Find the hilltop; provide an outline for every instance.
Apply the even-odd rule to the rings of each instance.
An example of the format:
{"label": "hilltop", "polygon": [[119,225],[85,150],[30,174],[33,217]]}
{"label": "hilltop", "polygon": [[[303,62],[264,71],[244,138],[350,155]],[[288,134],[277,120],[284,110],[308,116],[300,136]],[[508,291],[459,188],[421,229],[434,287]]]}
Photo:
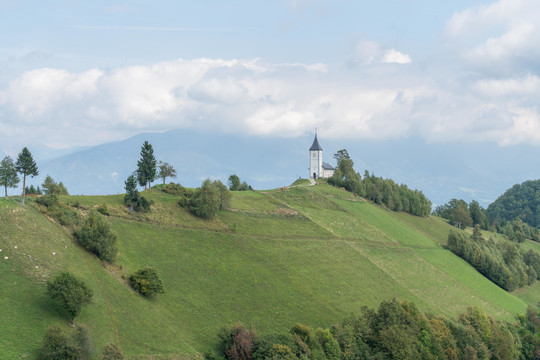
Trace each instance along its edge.
{"label": "hilltop", "polygon": [[[145,214],[131,213],[124,208],[122,195],[100,196],[61,196],[60,200],[83,214],[105,203],[112,215],[107,218],[118,237],[119,254],[114,265],[105,265],[75,244],[69,231],[46,215],[41,206],[30,200],[25,208],[10,199],[0,199],[0,234],[2,286],[0,290],[0,306],[5,312],[0,330],[0,348],[7,349],[7,359],[35,355],[47,327],[54,324],[69,328],[63,309],[46,297],[44,281],[61,270],[68,270],[85,279],[94,291],[94,300],[75,321],[88,325],[92,339],[99,350],[107,342],[117,342],[127,356],[154,355],[188,357],[204,353],[214,345],[220,328],[241,321],[254,327],[260,333],[284,332],[298,321],[314,327],[332,324],[365,305],[375,308],[381,301],[396,298],[414,302],[424,312],[454,316],[469,306],[479,306],[497,319],[513,321],[515,314],[525,312],[528,305],[536,305],[540,289],[538,284],[509,293],[489,281],[465,262],[444,248],[451,227],[444,220],[434,217],[424,218],[390,211],[323,182],[315,186],[298,186],[267,191],[233,192],[230,209],[221,211],[214,220],[201,220],[177,205],[178,197],[153,189],[144,192],[144,196],[155,202],[151,213]],[[126,276],[147,264],[158,268],[165,285],[165,293],[150,299],[139,296],[126,285]],[[525,242],[524,248],[540,251],[539,243]]]}

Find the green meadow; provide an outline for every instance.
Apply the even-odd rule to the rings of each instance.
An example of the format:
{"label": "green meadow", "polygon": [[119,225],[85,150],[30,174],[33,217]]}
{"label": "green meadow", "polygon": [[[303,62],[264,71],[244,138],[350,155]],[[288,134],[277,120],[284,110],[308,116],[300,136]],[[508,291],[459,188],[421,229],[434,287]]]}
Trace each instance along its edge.
{"label": "green meadow", "polygon": [[[61,203],[75,205],[82,215],[105,203],[112,215],[107,218],[118,237],[119,254],[114,264],[104,264],[75,243],[70,230],[57,224],[31,197],[24,208],[12,199],[0,199],[0,282],[0,308],[3,312],[0,329],[0,349],[5,359],[34,358],[40,346],[47,327],[53,324],[72,329],[64,310],[46,296],[45,281],[61,270],[69,270],[85,280],[94,292],[93,302],[83,310],[75,323],[87,325],[98,352],[107,341],[117,343],[129,358],[180,359],[198,357],[216,344],[219,330],[240,321],[262,333],[284,332],[298,321],[314,327],[331,325],[364,306],[375,307],[383,300],[395,298],[415,302],[422,311],[454,317],[469,306],[479,306],[498,319],[511,321],[529,305],[536,305],[540,299],[540,283],[509,293],[502,290],[444,247],[451,227],[443,220],[433,217],[421,218],[402,213],[395,213],[323,183],[311,187],[298,181],[298,186],[266,191],[233,192],[230,209],[220,211],[216,219],[204,220],[195,217],[177,204],[179,198],[154,189],[144,192],[144,196],[155,202],[149,214],[131,214],[123,205],[121,195],[105,196],[61,196]],[[165,285],[165,293],[146,299],[132,291],[125,280],[130,274],[147,265],[157,267]],[[521,246],[540,252],[540,243],[527,243]]]}

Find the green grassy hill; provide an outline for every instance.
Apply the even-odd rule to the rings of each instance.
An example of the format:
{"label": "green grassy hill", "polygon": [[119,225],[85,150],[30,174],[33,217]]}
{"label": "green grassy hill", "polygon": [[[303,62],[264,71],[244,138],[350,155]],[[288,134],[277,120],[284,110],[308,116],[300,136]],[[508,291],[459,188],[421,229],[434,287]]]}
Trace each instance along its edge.
{"label": "green grassy hill", "polygon": [[[281,190],[233,193],[230,210],[220,212],[217,218],[209,221],[196,218],[177,205],[178,197],[152,189],[143,194],[156,202],[152,212],[144,215],[130,213],[122,206],[122,196],[65,196],[60,201],[69,204],[79,203],[83,213],[104,203],[108,206],[113,231],[118,235],[119,255],[114,265],[105,265],[75,244],[69,231],[44,214],[40,206],[31,200],[24,208],[12,200],[0,199],[0,275],[0,307],[3,311],[0,329],[0,351],[6,359],[33,358],[40,346],[47,327],[54,324],[70,328],[63,309],[47,298],[44,281],[61,270],[68,270],[85,279],[94,291],[94,300],[75,321],[87,325],[98,350],[107,342],[117,342],[128,357],[185,358],[199,355],[214,345],[221,327],[240,321],[254,327],[260,333],[283,332],[298,321],[313,326],[328,326],[364,306],[375,307],[380,301],[396,298],[415,302],[422,311],[453,316],[472,305],[480,306],[498,319],[510,320],[540,299],[540,284],[508,294],[485,278],[465,262],[444,248],[450,226],[437,217],[420,218],[383,209],[326,184],[299,186]],[[165,293],[151,299],[140,297],[127,286],[125,276],[146,265],[158,268],[165,285]],[[524,245],[540,251],[540,244],[528,243]]]}

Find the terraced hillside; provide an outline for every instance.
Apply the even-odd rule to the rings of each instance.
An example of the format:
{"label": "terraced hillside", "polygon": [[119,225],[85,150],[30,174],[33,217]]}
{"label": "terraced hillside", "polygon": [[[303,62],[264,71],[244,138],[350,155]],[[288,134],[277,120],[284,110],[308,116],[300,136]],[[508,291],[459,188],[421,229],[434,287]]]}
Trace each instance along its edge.
{"label": "terraced hillside", "polygon": [[[102,204],[106,204],[111,213],[109,220],[119,240],[119,254],[115,264],[106,266],[75,244],[69,231],[44,214],[41,206],[30,200],[25,208],[8,199],[0,199],[0,280],[0,307],[3,311],[0,329],[0,349],[7,358],[33,358],[40,346],[46,327],[55,324],[69,329],[64,310],[47,298],[44,283],[52,275],[62,270],[68,270],[85,279],[95,292],[93,301],[75,321],[87,325],[97,350],[108,342],[118,343],[128,357],[159,355],[165,358],[183,358],[198,356],[215,344],[220,327],[240,321],[252,325],[259,333],[282,332],[298,321],[313,326],[328,326],[364,305],[375,307],[380,301],[396,298],[415,302],[422,311],[453,316],[471,305],[479,305],[498,319],[512,320],[515,314],[524,312],[528,304],[536,304],[540,296],[540,285],[521,289],[513,293],[507,293],[482,276],[466,263],[443,248],[450,226],[438,218],[420,218],[388,211],[326,184],[267,191],[233,193],[230,210],[221,211],[216,219],[207,221],[196,218],[177,205],[178,198],[154,189],[145,192],[144,196],[155,201],[152,212],[144,215],[129,213],[122,204],[122,196],[70,196],[60,198],[64,204],[77,204],[82,215]],[[165,293],[149,300],[138,295],[126,285],[125,276],[146,265],[152,265],[158,269],[165,284]],[[538,244],[525,245],[540,251]]]}

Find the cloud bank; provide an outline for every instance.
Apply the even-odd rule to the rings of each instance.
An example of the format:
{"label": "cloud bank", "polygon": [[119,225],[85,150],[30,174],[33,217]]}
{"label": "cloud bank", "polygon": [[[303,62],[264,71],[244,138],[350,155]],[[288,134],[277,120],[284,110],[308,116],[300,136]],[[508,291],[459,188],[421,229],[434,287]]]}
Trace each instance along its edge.
{"label": "cloud bank", "polygon": [[[540,118],[537,101],[540,94],[540,25],[534,20],[540,17],[540,4],[534,1],[520,0],[502,0],[455,13],[441,30],[441,43],[423,58],[408,51],[370,41],[358,41],[352,55],[341,64],[268,63],[260,59],[229,59],[205,58],[159,62],[147,65],[71,72],[64,69],[40,68],[22,73],[0,89],[0,136],[5,144],[19,147],[31,142],[42,142],[54,147],[90,145],[123,138],[144,131],[163,131],[174,128],[190,128],[260,136],[295,137],[317,129],[327,137],[387,139],[418,137],[430,142],[475,141],[494,142],[503,146],[525,143],[540,146]],[[296,7],[303,2],[291,2]]]}

